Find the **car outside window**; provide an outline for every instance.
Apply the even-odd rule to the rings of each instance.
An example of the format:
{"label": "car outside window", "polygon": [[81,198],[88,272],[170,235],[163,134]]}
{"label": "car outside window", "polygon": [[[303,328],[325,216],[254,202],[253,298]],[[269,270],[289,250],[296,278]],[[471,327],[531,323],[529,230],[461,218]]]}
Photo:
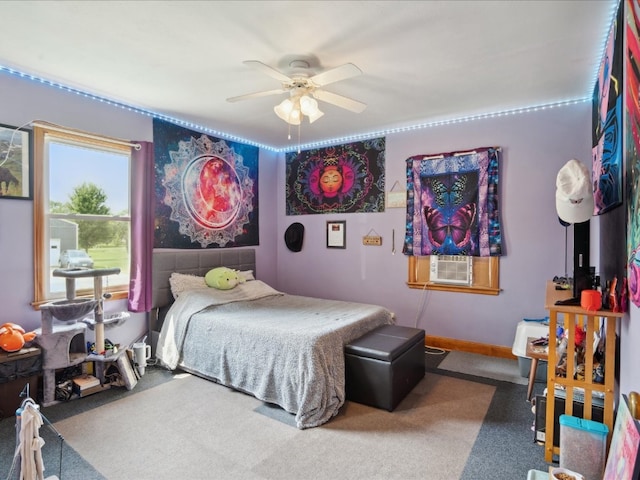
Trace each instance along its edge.
{"label": "car outside window", "polygon": [[66,250],[61,253],[59,261],[59,266],[62,268],[93,268],[94,264],[93,260],[85,251],[81,250]]}

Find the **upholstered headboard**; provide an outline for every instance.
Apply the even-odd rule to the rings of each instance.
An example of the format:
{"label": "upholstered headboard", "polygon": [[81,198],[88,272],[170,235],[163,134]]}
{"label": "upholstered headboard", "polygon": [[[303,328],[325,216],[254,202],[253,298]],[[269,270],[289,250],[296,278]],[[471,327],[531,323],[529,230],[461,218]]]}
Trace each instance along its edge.
{"label": "upholstered headboard", "polygon": [[255,249],[235,249],[187,250],[155,250],[153,254],[152,289],[152,311],[149,316],[148,334],[154,354],[161,326],[168,308],[174,300],[170,287],[169,278],[173,272],[203,276],[212,268],[223,266],[243,271],[252,269],[256,274],[255,257]]}
{"label": "upholstered headboard", "polygon": [[169,278],[173,272],[203,276],[212,268],[223,266],[239,270],[253,270],[255,276],[255,249],[237,249],[196,250],[155,250],[153,256],[153,263],[152,308],[159,308],[168,306],[174,301],[170,288]]}

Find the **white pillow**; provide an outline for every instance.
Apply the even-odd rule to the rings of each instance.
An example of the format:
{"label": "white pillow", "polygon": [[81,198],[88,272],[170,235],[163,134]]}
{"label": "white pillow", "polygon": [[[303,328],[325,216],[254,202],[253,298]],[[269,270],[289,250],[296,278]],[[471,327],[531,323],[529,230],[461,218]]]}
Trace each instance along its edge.
{"label": "white pillow", "polygon": [[169,280],[171,289],[174,299],[178,298],[179,295],[185,291],[204,288],[210,288],[206,285],[204,277],[193,275],[174,272],[171,275]]}
{"label": "white pillow", "polygon": [[240,276],[244,278],[245,281],[250,281],[255,280],[253,270],[248,270],[244,271],[237,271]]}

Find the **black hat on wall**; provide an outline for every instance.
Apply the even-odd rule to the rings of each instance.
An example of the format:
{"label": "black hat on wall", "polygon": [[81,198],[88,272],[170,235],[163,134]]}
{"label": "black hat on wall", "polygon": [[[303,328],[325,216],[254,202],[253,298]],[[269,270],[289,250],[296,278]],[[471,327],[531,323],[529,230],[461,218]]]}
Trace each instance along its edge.
{"label": "black hat on wall", "polygon": [[304,227],[301,223],[295,222],[289,226],[285,232],[284,237],[285,243],[287,247],[290,251],[297,252],[301,251],[303,242],[304,232]]}

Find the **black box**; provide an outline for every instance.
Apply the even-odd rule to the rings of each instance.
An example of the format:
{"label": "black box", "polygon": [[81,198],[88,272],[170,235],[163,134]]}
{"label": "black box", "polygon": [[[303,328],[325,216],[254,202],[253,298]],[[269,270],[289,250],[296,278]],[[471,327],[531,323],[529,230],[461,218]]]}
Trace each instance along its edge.
{"label": "black box", "polygon": [[28,377],[32,375],[41,373],[42,369],[42,360],[40,348],[34,347],[24,348],[16,352],[5,352],[0,350],[0,384],[6,383],[21,378]]}
{"label": "black box", "polygon": [[26,397],[20,397],[20,394],[28,383],[29,386],[29,397],[35,400],[38,398],[38,392],[39,376],[42,370],[42,363],[41,350],[35,346],[30,348],[24,348],[18,352],[0,352],[0,419],[11,417],[15,415],[15,411]]}
{"label": "black box", "polygon": [[[546,434],[546,415],[547,397],[539,395],[535,397],[535,428],[534,441],[539,442],[545,442]],[[560,443],[559,439],[560,433],[559,416],[565,413],[565,397],[554,396],[554,435],[553,443],[554,447],[559,447]],[[591,420],[599,422],[603,422],[603,406],[598,404],[598,399],[594,398],[592,402],[592,413]],[[572,416],[582,418],[584,418],[584,403],[574,398]]]}
{"label": "black box", "polygon": [[346,396],[348,400],[388,410],[392,412],[403,399],[425,376],[425,361],[424,352],[425,330],[392,325],[384,325],[345,346],[345,366]]}

